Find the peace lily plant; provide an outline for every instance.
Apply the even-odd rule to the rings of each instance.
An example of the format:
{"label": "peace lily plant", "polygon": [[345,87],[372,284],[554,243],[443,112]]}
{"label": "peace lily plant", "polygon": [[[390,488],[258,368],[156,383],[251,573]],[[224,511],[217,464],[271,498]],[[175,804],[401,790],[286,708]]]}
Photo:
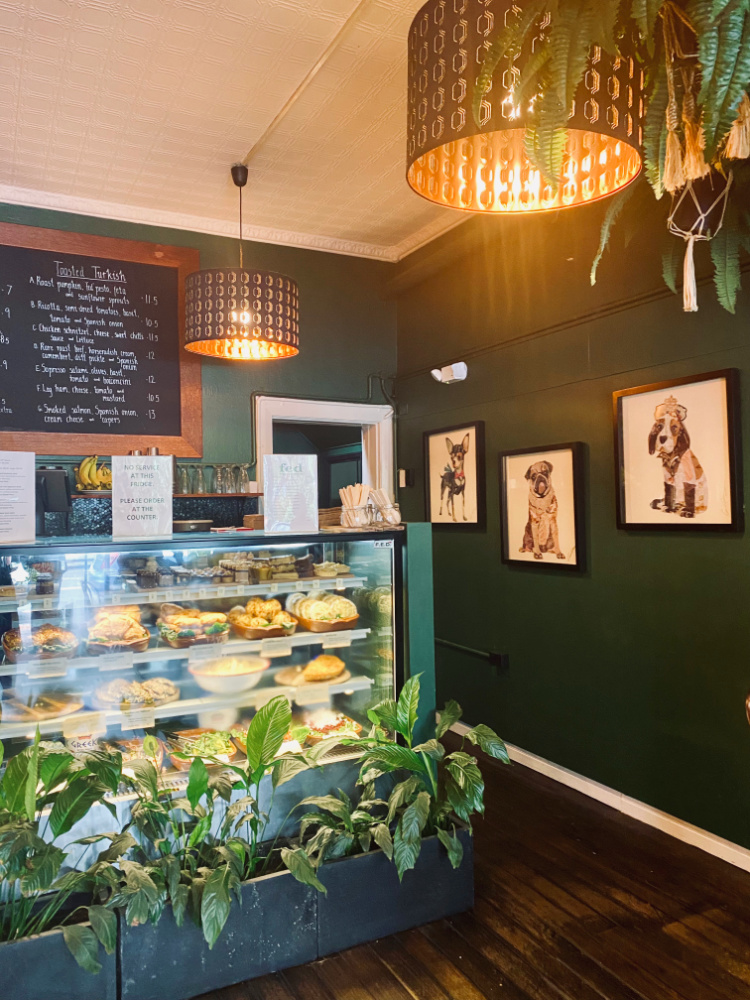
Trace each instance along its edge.
{"label": "peace lily plant", "polygon": [[[434,737],[425,742],[414,744],[420,697],[419,674],[405,682],[398,701],[385,700],[367,712],[373,727],[369,736],[340,742],[360,750],[361,766],[357,786],[362,790],[355,804],[341,789],[335,796],[315,796],[304,799],[299,805],[316,807],[302,817],[297,857],[304,857],[309,864],[295,872],[297,877],[321,888],[321,883],[306,876],[310,868],[317,870],[322,863],[344,856],[369,851],[375,843],[395,864],[400,879],[417,864],[424,838],[436,835],[446,850],[452,866],[458,869],[464,852],[456,831],[458,821],[471,828],[472,815],[484,813],[484,784],[477,758],[466,750],[466,745],[477,747],[493,758],[509,764],[507,749],[495,732],[484,724],[468,729],[458,750],[448,752],[440,741],[462,715],[461,707],[452,699],[439,714]],[[391,785],[386,798],[377,793],[377,783],[395,775],[407,775]],[[389,730],[403,738],[401,744],[388,735]]]}
{"label": "peace lily plant", "polygon": [[[60,846],[60,842],[89,810],[99,804],[114,814],[114,808],[105,796],[118,790],[122,775],[122,759],[119,753],[92,752],[76,757],[60,743],[40,741],[38,730],[33,744],[8,761],[0,783],[0,942],[11,942],[55,928],[61,928],[67,946],[83,969],[95,973],[102,969],[97,957],[100,943],[110,955],[115,949],[117,928],[115,910],[133,895],[133,876],[121,857],[136,844],[128,832],[104,833]],[[71,846],[107,843],[89,869],[64,871],[63,866]],[[136,915],[148,920],[149,910]],[[0,764],[4,749],[0,743]],[[76,905],[81,897],[87,902]]]}
{"label": "peace lily plant", "polygon": [[[397,701],[385,700],[367,712],[373,727],[362,739],[329,739],[299,753],[279,753],[292,724],[290,703],[280,695],[256,712],[244,735],[245,762],[235,763],[197,756],[191,760],[184,796],[164,787],[149,759],[129,762],[130,775],[123,775],[121,754],[101,751],[74,756],[63,744],[36,740],[8,762],[0,781],[0,944],[59,928],[78,963],[89,972],[99,972],[98,949],[114,952],[117,934],[116,909],[130,926],[157,922],[168,904],[179,927],[188,917],[201,927],[209,949],[218,941],[243,883],[263,875],[288,869],[298,881],[325,892],[320,866],[337,858],[378,849],[395,864],[400,880],[417,863],[424,838],[437,835],[454,867],[461,865],[462,847],[456,829],[483,811],[484,785],[473,746],[506,763],[509,759],[502,739],[482,724],[467,731],[458,750],[447,751],[440,740],[462,714],[454,700],[440,713],[433,738],[415,744],[420,694],[419,676],[407,680]],[[338,742],[347,745],[360,758],[356,802],[343,792],[304,798],[286,818],[303,809],[295,839],[266,836],[277,789],[310,768],[318,768],[327,752]],[[116,813],[110,797],[125,785],[136,795],[125,827],[60,845],[61,841],[94,806]],[[83,871],[63,868],[72,846],[103,845],[94,862]],[[261,783],[270,774],[270,800],[261,807]],[[145,737],[145,755],[156,757],[155,738]]]}

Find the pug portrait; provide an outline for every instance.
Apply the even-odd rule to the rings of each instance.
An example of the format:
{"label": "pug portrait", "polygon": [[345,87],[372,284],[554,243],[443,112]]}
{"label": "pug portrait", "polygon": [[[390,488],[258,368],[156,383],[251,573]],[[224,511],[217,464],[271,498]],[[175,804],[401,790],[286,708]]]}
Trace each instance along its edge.
{"label": "pug portrait", "polygon": [[532,464],[526,471],[525,478],[528,483],[528,516],[520,552],[532,552],[535,560],[542,560],[545,553],[552,552],[560,561],[566,558],[560,547],[557,518],[558,510],[558,501],[552,481],[553,466],[551,462],[544,460]]}

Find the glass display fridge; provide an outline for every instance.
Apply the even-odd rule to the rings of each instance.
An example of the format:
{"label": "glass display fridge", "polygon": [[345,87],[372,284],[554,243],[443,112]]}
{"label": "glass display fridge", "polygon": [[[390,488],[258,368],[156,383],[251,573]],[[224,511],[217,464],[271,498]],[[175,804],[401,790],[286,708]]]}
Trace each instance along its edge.
{"label": "glass display fridge", "polygon": [[[369,725],[366,710],[385,698],[397,697],[405,675],[422,672],[422,712],[426,719],[434,709],[434,675],[430,525],[408,525],[405,531],[322,533],[300,536],[249,534],[174,535],[171,541],[118,543],[100,537],[40,539],[36,544],[0,547],[0,632],[2,636],[0,736],[7,760],[32,740],[38,727],[43,739],[63,741],[74,753],[106,745],[122,752],[125,764],[144,755],[144,735],[156,736],[147,745],[165,786],[182,787],[192,757],[206,755],[215,760],[242,760],[245,728],[256,710],[277,694],[289,698],[294,717],[283,750],[310,745],[330,735],[356,735]],[[340,746],[331,753],[344,757],[352,751]]]}

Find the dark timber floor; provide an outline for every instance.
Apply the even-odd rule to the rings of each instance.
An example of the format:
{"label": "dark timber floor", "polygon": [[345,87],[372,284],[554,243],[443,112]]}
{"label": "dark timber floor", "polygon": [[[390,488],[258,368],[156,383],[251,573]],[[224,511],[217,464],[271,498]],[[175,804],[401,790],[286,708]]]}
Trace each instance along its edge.
{"label": "dark timber floor", "polygon": [[750,1000],[750,875],[625,817],[521,766],[504,767],[483,763],[487,786],[487,817],[476,824],[476,905],[472,912],[348,951],[318,962],[207,995],[204,1000],[536,1000]]}

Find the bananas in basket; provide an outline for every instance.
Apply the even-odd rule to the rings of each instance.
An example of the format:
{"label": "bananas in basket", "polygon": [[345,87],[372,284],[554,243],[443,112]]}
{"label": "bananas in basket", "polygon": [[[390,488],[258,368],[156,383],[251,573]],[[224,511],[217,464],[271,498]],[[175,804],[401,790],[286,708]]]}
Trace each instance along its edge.
{"label": "bananas in basket", "polygon": [[91,456],[82,460],[79,466],[75,468],[76,484],[78,490],[112,490],[112,473],[110,468],[104,463],[97,469],[98,456]]}

